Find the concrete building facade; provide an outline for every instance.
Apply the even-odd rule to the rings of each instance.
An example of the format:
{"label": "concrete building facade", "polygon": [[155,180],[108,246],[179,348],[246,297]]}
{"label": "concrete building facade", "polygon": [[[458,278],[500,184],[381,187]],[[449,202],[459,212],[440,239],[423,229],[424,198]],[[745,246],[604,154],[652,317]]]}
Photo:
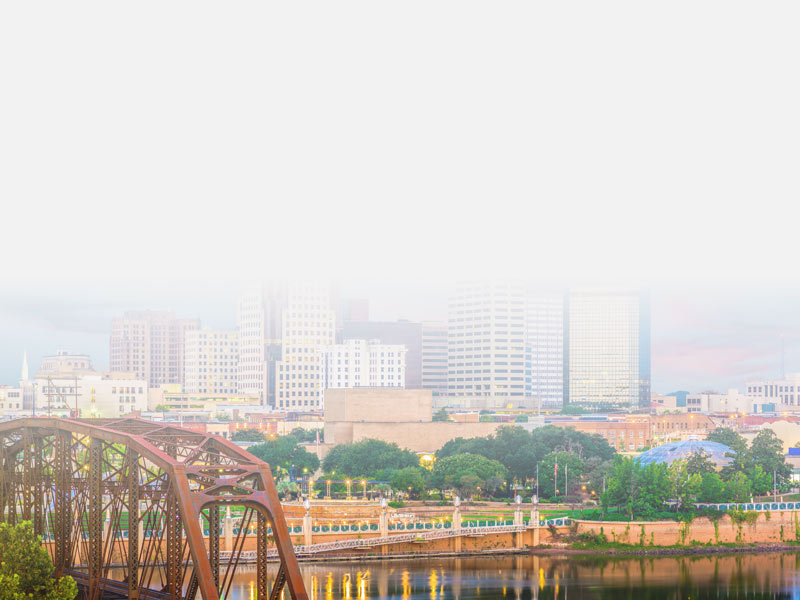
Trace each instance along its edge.
{"label": "concrete building facade", "polygon": [[525,346],[526,340],[525,315],[525,290],[521,284],[510,282],[475,282],[459,284],[449,301],[448,310],[448,397],[482,397],[504,403],[512,403],[525,397]]}
{"label": "concrete building facade", "polygon": [[206,329],[200,329],[186,332],[184,360],[185,381],[183,387],[187,393],[218,394],[237,394],[238,388],[239,334],[234,331],[222,331]]}
{"label": "concrete building facade", "polygon": [[747,396],[766,399],[767,402],[773,402],[791,407],[800,407],[800,373],[794,373],[778,379],[772,379],[750,380],[745,383],[745,392]]}
{"label": "concrete building facade", "polygon": [[322,348],[322,382],[324,389],[355,387],[405,387],[406,357],[406,346],[382,344],[375,340],[370,341],[349,339],[342,343]]}
{"label": "concrete building facade", "polygon": [[288,286],[286,307],[282,312],[282,342],[281,359],[276,366],[275,395],[277,408],[300,411],[310,411],[323,409],[322,362],[322,349],[333,345],[335,340],[335,312],[331,306],[330,289],[328,285],[317,283],[293,283]]}
{"label": "concrete building facade", "polygon": [[145,379],[151,387],[167,384],[184,382],[184,347],[186,331],[200,329],[200,320],[178,319],[172,312],[152,311],[127,311],[122,317],[113,319],[110,343],[110,372],[132,373],[136,379]]}
{"label": "concrete building facade", "polygon": [[422,351],[423,327],[421,323],[402,320],[397,321],[345,321],[342,325],[339,341],[347,339],[357,339],[378,340],[381,344],[394,345],[402,345],[406,347],[406,367],[405,382],[406,388],[417,389],[423,387],[422,374]]}
{"label": "concrete building facade", "polygon": [[258,395],[264,405],[275,406],[275,366],[281,355],[282,335],[282,314],[286,304],[286,292],[284,284],[253,286],[240,296],[237,309],[238,350],[239,354],[237,369],[237,390],[241,393]]}

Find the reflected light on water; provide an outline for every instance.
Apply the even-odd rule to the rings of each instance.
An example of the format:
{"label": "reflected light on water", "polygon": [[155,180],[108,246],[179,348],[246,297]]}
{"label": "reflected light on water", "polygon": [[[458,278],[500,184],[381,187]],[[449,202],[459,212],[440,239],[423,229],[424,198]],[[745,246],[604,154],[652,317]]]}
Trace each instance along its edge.
{"label": "reflected light on water", "polygon": [[[781,600],[800,597],[800,552],[670,557],[613,558],[598,556],[532,556],[431,558],[391,561],[308,563],[300,565],[310,600],[318,600],[324,586],[324,600],[499,600],[615,600],[619,598],[634,598],[638,600],[730,599],[737,598]],[[255,566],[240,566],[226,600],[256,600]],[[288,592],[284,591],[283,600],[290,600]],[[274,577],[274,564],[269,573]]]}

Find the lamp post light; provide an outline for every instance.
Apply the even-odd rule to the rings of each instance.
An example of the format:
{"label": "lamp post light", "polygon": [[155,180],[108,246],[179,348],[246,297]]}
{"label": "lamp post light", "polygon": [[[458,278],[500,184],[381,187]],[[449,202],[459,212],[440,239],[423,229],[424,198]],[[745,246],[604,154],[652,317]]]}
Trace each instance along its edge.
{"label": "lamp post light", "polygon": [[350,500],[352,499],[351,494],[351,485],[352,483],[350,479],[347,479],[345,483],[346,483],[346,500]]}
{"label": "lamp post light", "polygon": [[327,480],[326,483],[326,495],[325,499],[330,500],[331,498],[331,480]]}
{"label": "lamp post light", "polygon": [[367,484],[366,480],[362,480],[361,482],[362,488],[362,496],[365,501],[367,498]]}

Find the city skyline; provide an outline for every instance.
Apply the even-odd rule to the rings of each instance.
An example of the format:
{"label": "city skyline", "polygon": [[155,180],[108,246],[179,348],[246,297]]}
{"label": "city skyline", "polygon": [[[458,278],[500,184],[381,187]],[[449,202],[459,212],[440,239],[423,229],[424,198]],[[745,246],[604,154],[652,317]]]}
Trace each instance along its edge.
{"label": "city skyline", "polygon": [[[800,372],[800,315],[796,315],[793,306],[800,298],[800,291],[784,286],[762,286],[745,292],[732,285],[675,285],[668,286],[651,285],[652,335],[652,384],[654,392],[668,393],[682,388],[695,393],[709,390],[726,391],[730,386],[742,390],[745,380],[762,377],[777,378],[781,373],[781,334],[784,346],[783,370],[787,373]],[[31,371],[37,370],[41,356],[52,354],[61,349],[90,355],[97,368],[109,367],[108,344],[112,319],[129,310],[171,310],[179,318],[199,318],[204,328],[234,331],[236,327],[236,303],[241,284],[231,280],[218,287],[211,282],[187,281],[180,289],[158,289],[145,283],[134,284],[137,291],[118,287],[111,294],[78,284],[72,289],[62,287],[61,299],[48,301],[42,290],[35,287],[26,295],[5,290],[0,301],[0,335],[4,341],[0,350],[0,384],[14,385],[19,377],[23,352],[27,351]],[[366,297],[369,301],[370,319],[377,321],[398,320],[447,322],[447,296],[453,289],[451,285],[406,282],[390,283],[353,280],[338,285],[340,297]]]}

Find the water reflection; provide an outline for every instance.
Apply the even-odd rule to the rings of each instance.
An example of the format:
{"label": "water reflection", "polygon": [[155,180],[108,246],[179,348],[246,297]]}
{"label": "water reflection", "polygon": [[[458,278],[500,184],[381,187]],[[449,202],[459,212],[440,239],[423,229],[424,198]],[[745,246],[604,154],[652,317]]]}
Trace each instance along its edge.
{"label": "water reflection", "polygon": [[[727,598],[800,598],[800,553],[771,553],[772,554],[613,559],[603,557],[525,556],[486,558],[431,559],[373,562],[306,563],[301,565],[310,600],[338,600],[371,600],[384,598],[402,600],[466,600],[470,599],[541,600],[617,599],[622,598],[641,600]],[[254,597],[255,567],[240,567],[228,600],[248,600]],[[286,592],[283,600],[290,600]]]}

